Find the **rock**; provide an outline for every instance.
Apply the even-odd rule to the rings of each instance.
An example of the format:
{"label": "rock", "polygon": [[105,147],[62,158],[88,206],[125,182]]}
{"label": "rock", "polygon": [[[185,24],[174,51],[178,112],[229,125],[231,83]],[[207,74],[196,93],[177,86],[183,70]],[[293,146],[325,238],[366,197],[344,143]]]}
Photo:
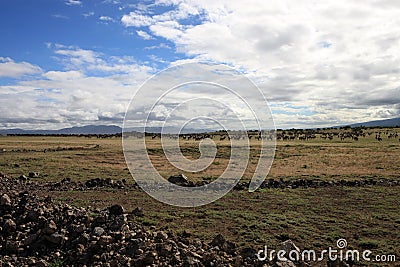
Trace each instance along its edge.
{"label": "rock", "polygon": [[125,213],[125,209],[120,205],[118,204],[116,204],[108,208],[111,215],[121,215]]}
{"label": "rock", "polygon": [[28,177],[31,178],[37,178],[41,175],[37,172],[29,172]]}
{"label": "rock", "polygon": [[171,244],[163,243],[161,243],[156,245],[157,253],[158,251],[159,255],[165,257],[171,254],[173,248]]}
{"label": "rock", "polygon": [[63,240],[63,236],[61,234],[57,233],[54,233],[49,236],[46,236],[46,239],[50,242],[54,244],[61,244],[62,240]]}
{"label": "rock", "polygon": [[330,267],[347,267],[351,266],[343,261],[340,261],[340,259],[335,259],[337,260],[333,261],[328,260],[327,262],[327,266]]}
{"label": "rock", "polygon": [[27,264],[31,266],[35,265],[36,264],[36,260],[33,258],[28,258]]}
{"label": "rock", "polygon": [[49,234],[51,234],[55,233],[57,230],[57,226],[53,220],[51,220],[43,229],[43,233],[51,235]]}
{"label": "rock", "polygon": [[[291,252],[292,251],[297,251],[300,255],[300,250],[291,240],[287,240],[280,244],[279,250],[281,250],[285,251],[285,256],[286,260],[282,261],[279,261],[276,256],[274,260],[276,266],[281,267],[296,267],[296,264],[288,259]],[[293,258],[293,254],[292,252],[292,256]],[[296,263],[300,263],[298,262],[296,261]]]}
{"label": "rock", "polygon": [[147,253],[146,253],[143,258],[143,264],[147,266],[147,265],[151,265],[155,263],[157,255],[155,252],[151,252],[151,251]]}
{"label": "rock", "polygon": [[218,235],[214,237],[214,238],[210,244],[210,245],[216,247],[214,246],[218,246],[218,247],[222,248],[226,241],[224,237],[222,236],[224,235],[219,234]]}
{"label": "rock", "polygon": [[23,242],[22,242],[24,246],[27,246],[31,244],[37,239],[38,235],[39,234],[33,233],[35,234],[31,234],[24,239]]}
{"label": "rock", "polygon": [[295,251],[300,252],[300,250],[291,240],[287,240],[283,242],[280,247],[279,250],[283,250],[287,253],[284,255],[288,255],[290,252],[291,251]]}
{"label": "rock", "polygon": [[82,255],[85,249],[85,246],[82,244],[78,244],[76,248],[79,255]]}
{"label": "rock", "polygon": [[5,247],[6,251],[10,252],[11,253],[16,253],[18,250],[18,242],[16,241],[11,240],[7,240],[5,244]]}
{"label": "rock", "polygon": [[157,231],[156,238],[157,240],[166,241],[168,238],[168,234],[167,234],[163,231],[159,231],[158,233]]}
{"label": "rock", "polygon": [[112,243],[113,239],[111,236],[101,236],[97,243],[101,246],[104,246],[109,244]]}
{"label": "rock", "polygon": [[3,225],[3,229],[4,233],[7,233],[5,234],[9,235],[13,234],[16,230],[17,227],[15,222],[11,219],[7,219],[7,221],[6,219]]}
{"label": "rock", "polygon": [[295,265],[292,261],[286,260],[288,261],[277,261],[275,264],[276,267],[297,267],[296,264]]}
{"label": "rock", "polygon": [[200,260],[196,259],[195,257],[189,256],[185,259],[184,264],[185,264],[189,266],[195,266],[199,264]]}
{"label": "rock", "polygon": [[174,184],[183,186],[184,185],[189,185],[189,181],[187,177],[185,175],[181,174],[177,175],[169,176],[168,181]]}
{"label": "rock", "polygon": [[102,234],[106,231],[101,227],[95,227],[93,231],[93,233],[95,236],[99,236],[104,235]]}
{"label": "rock", "polygon": [[25,182],[29,180],[29,178],[24,175],[22,175],[18,177],[18,180],[21,182]]}
{"label": "rock", "polygon": [[234,243],[227,241],[226,240],[221,233],[214,237],[214,238],[210,244],[208,244],[212,247],[217,247],[222,250],[230,254],[232,254],[235,252],[236,246]]}
{"label": "rock", "polygon": [[73,230],[72,231],[78,234],[79,234],[85,231],[86,228],[84,224],[81,224],[77,225],[73,225],[72,228]]}
{"label": "rock", "polygon": [[3,194],[0,199],[0,204],[3,205],[9,205],[7,206],[11,205],[11,201],[10,197],[6,194]]}
{"label": "rock", "polygon": [[36,264],[36,267],[45,267],[49,266],[48,262],[47,261],[42,259],[43,260],[39,260]]}
{"label": "rock", "polygon": [[140,207],[136,207],[132,212],[133,215],[135,216],[142,217],[144,216],[143,209]]}
{"label": "rock", "polygon": [[256,258],[256,255],[257,251],[255,249],[247,247],[246,247],[241,250],[240,255],[244,258],[248,258],[252,259]]}
{"label": "rock", "polygon": [[63,178],[60,182],[60,183],[65,184],[67,184],[71,182],[71,179],[69,178]]}

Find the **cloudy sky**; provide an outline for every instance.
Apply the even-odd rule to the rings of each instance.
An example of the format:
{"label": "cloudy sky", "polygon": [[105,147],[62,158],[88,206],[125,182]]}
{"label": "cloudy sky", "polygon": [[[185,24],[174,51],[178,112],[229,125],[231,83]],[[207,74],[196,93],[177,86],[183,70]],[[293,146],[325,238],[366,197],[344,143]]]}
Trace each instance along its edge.
{"label": "cloudy sky", "polygon": [[137,1],[111,0],[98,1],[80,0],[1,0],[0,5],[0,128],[50,129],[89,124],[121,124],[130,100],[141,84],[152,75],[167,67],[196,60],[226,64],[238,70],[252,80],[263,92],[270,104],[277,127],[307,127],[328,126],[379,119],[400,117],[400,58],[400,2],[396,0],[376,0],[356,1],[346,0],[324,1],[249,1],[181,0]]}

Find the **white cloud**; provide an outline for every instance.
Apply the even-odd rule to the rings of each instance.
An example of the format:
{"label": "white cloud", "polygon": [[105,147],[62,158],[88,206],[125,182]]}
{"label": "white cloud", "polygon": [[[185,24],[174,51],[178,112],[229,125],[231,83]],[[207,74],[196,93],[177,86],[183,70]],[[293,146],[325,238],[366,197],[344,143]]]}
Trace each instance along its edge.
{"label": "white cloud", "polygon": [[94,16],[95,12],[91,11],[92,12],[83,13],[83,16],[86,18],[93,16]]}
{"label": "white cloud", "polygon": [[99,19],[104,22],[113,22],[114,20],[114,19],[108,16],[100,16]]}
{"label": "white cloud", "polygon": [[42,71],[40,67],[29,63],[27,62],[14,62],[12,59],[8,58],[0,57],[0,77],[7,77],[16,78],[20,77],[24,75],[36,74],[40,74]]}
{"label": "white cloud", "polygon": [[[43,128],[50,129],[89,124],[114,124],[121,125],[125,111],[130,99],[137,88],[154,70],[149,67],[137,63],[134,58],[125,56],[107,56],[97,52],[73,46],[66,46],[58,44],[48,44],[49,49],[54,49],[55,57],[61,57],[67,69],[62,71],[49,70],[45,72],[28,63],[14,63],[10,58],[0,58],[0,62],[4,62],[8,64],[4,69],[8,70],[7,77],[28,74],[40,74],[35,76],[30,76],[12,85],[0,85],[0,128],[11,128],[15,127],[30,128]],[[19,71],[15,71],[10,64],[18,64]],[[2,68],[0,63],[0,73],[4,74]],[[33,67],[36,72],[29,71]],[[21,108],[15,109],[16,105]]]}
{"label": "white cloud", "polygon": [[85,64],[95,64],[98,60],[98,54],[95,52],[91,50],[87,50],[72,46],[70,46],[56,45],[56,47],[55,54],[59,55],[64,56],[63,61],[68,65],[73,68]]}
{"label": "white cloud", "polygon": [[124,24],[122,25],[129,26],[138,27],[147,26],[151,25],[153,23],[153,19],[149,16],[143,15],[139,13],[135,12],[131,12],[127,15],[123,15],[121,22]]}
{"label": "white cloud", "polygon": [[70,6],[78,6],[82,5],[82,1],[78,0],[67,0],[65,3]]}
{"label": "white cloud", "polygon": [[[168,40],[168,45],[162,42],[144,49],[175,48],[177,53],[170,65],[197,60],[226,63],[242,71],[257,84],[275,107],[277,126],[298,127],[328,126],[391,117],[400,117],[400,55],[400,34],[398,30],[400,3],[394,0],[368,0],[361,4],[356,0],[314,1],[270,1],[252,0],[248,1],[208,0],[201,1],[187,0],[158,0],[151,3],[130,5],[122,4],[121,10],[129,10],[121,19],[122,26],[133,27],[137,35],[144,39]],[[18,99],[39,118],[35,123],[42,125],[47,119],[64,123],[79,122],[79,118],[86,121],[98,118],[121,118],[120,114],[125,106],[120,102],[130,98],[132,88],[145,79],[154,70],[130,57],[111,57],[95,51],[74,46],[48,44],[49,48],[54,49],[55,57],[66,67],[63,71],[48,70],[44,73],[39,67],[27,62],[15,62],[8,58],[0,58],[0,76],[17,78],[26,75],[37,74],[36,78],[9,86],[1,87],[2,112],[22,123],[32,115],[22,109],[12,114],[4,108],[11,104],[16,105]],[[146,58],[166,63],[157,53]],[[48,109],[51,114],[47,117],[39,111],[39,107]],[[68,0],[68,5],[82,5],[82,1]],[[99,15],[100,20],[107,22],[112,18]],[[93,16],[93,11],[86,15]]]}
{"label": "white cloud", "polygon": [[56,14],[52,15],[52,17],[60,19],[69,19],[69,17],[64,15],[59,14]]}
{"label": "white cloud", "polygon": [[145,31],[139,30],[136,31],[136,32],[138,36],[140,36],[142,39],[146,40],[150,40],[155,39],[152,36]]}
{"label": "white cloud", "polygon": [[160,49],[171,49],[171,48],[168,44],[164,43],[159,43],[158,45],[146,47],[143,49],[147,50]]}
{"label": "white cloud", "polygon": [[[400,116],[398,105],[400,101],[400,58],[398,54],[400,50],[400,35],[397,29],[400,22],[398,1],[364,1],[362,5],[357,1],[281,1],[275,2],[255,0],[247,1],[227,1],[159,0],[154,4],[164,6],[173,6],[173,10],[157,14],[155,8],[145,13],[131,12],[123,17],[122,22],[126,27],[147,27],[152,35],[164,38],[174,43],[177,52],[185,54],[191,58],[227,63],[245,71],[249,77],[256,81],[271,102],[289,101],[293,106],[302,105],[314,110],[317,114],[297,117],[299,123],[329,124],[346,121],[351,122],[385,118],[390,115]],[[279,122],[286,125],[292,115],[278,114]]]}

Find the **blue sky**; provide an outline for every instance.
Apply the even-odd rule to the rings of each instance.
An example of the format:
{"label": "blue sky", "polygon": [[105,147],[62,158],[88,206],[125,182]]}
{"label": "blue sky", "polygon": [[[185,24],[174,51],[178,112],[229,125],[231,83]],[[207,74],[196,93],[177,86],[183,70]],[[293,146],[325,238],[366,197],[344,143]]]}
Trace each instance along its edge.
{"label": "blue sky", "polygon": [[400,36],[398,32],[400,5],[396,0],[368,1],[363,2],[339,0],[320,3],[313,1],[221,1],[161,0],[151,1],[95,0],[39,0],[35,1],[3,0],[0,4],[0,87],[0,128],[54,129],[76,125],[97,124],[121,124],[130,99],[142,83],[153,74],[167,67],[195,60],[223,63],[241,71],[256,84],[269,100],[277,127],[317,127],[396,117],[400,117],[400,57]]}
{"label": "blue sky", "polygon": [[171,42],[164,40],[160,41],[155,38],[151,40],[145,40],[137,35],[137,29],[124,28],[120,20],[128,8],[110,1],[70,1],[57,0],[39,1],[7,0],[1,2],[0,19],[2,27],[0,32],[7,42],[2,42],[1,49],[2,55],[10,57],[17,61],[33,62],[45,70],[62,70],[64,66],[60,65],[53,57],[53,51],[48,44],[60,44],[88,49],[103,53],[108,56],[119,56],[132,55],[139,61],[145,62],[151,60],[150,55],[154,55],[167,60],[173,60],[177,57],[168,49],[162,48],[152,49],[151,53],[146,51],[145,47],[158,46],[161,42],[168,46],[174,46]]}

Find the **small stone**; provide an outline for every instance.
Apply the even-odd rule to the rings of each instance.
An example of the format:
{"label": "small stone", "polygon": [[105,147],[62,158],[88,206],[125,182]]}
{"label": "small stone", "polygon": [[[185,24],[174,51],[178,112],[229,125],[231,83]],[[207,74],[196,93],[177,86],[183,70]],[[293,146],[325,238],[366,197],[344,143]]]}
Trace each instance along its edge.
{"label": "small stone", "polygon": [[18,250],[18,243],[16,241],[8,240],[7,240],[5,244],[6,251],[10,252],[11,253],[16,253]]}
{"label": "small stone", "polygon": [[187,177],[183,174],[177,174],[179,175],[174,175],[169,177],[168,180],[170,182],[177,185],[188,185],[189,183],[189,181]]}
{"label": "small stone", "polygon": [[146,265],[151,265],[155,263],[157,255],[155,252],[149,252],[145,254],[143,260],[143,264]]}
{"label": "small stone", "polygon": [[78,244],[77,246],[77,250],[78,254],[81,254],[79,255],[83,254],[84,250],[85,252],[85,248],[83,244]]}
{"label": "small stone", "polygon": [[102,246],[108,245],[108,244],[112,243],[113,239],[111,236],[101,236],[97,243],[98,244]]}
{"label": "small stone", "polygon": [[167,257],[171,253],[173,248],[171,244],[164,243],[160,243],[156,245],[157,250],[160,256]]}
{"label": "small stone", "polygon": [[74,225],[72,228],[74,232],[79,234],[83,232],[84,232],[84,231],[86,228],[84,224],[80,224],[78,225]]}
{"label": "small stone", "polygon": [[40,174],[37,172],[29,172],[28,176],[30,177],[28,178],[38,178]]}
{"label": "small stone", "polygon": [[221,248],[222,248],[226,241],[224,237],[222,236],[224,235],[219,234],[218,235],[214,237],[214,238],[210,244],[210,245],[214,247],[217,246]]}
{"label": "small stone", "polygon": [[140,207],[136,207],[132,212],[133,215],[138,217],[142,217],[144,216],[143,209]]}
{"label": "small stone", "polygon": [[38,235],[36,234],[32,234],[28,236],[22,241],[24,242],[22,242],[24,246],[27,246],[34,242],[37,239]]}
{"label": "small stone", "polygon": [[7,234],[9,235],[13,234],[16,230],[16,223],[11,219],[7,219],[4,223],[3,227],[3,231]]}
{"label": "small stone", "polygon": [[120,205],[118,204],[116,204],[114,205],[110,207],[109,206],[109,211],[111,215],[121,215],[125,213],[125,212],[124,208]]}
{"label": "small stone", "polygon": [[28,180],[30,178],[26,177],[28,176],[22,175],[18,177],[19,181],[24,182]]}
{"label": "small stone", "polygon": [[3,194],[0,199],[0,204],[3,205],[9,205],[7,206],[11,205],[11,201],[10,197],[6,194]]}
{"label": "small stone", "polygon": [[49,266],[48,262],[42,259],[40,260],[36,263],[36,267],[45,267]]}
{"label": "small stone", "polygon": [[333,261],[328,260],[327,262],[327,266],[330,267],[347,267],[351,266],[349,265],[343,261],[340,261],[340,259],[335,259],[337,260]]}
{"label": "small stone", "polygon": [[103,235],[103,234],[105,230],[101,227],[95,227],[93,231],[93,234],[97,236],[99,236]]}
{"label": "small stone", "polygon": [[35,265],[36,264],[36,260],[34,258],[30,257],[27,262],[28,265]]}
{"label": "small stone", "polygon": [[54,244],[60,244],[62,242],[63,238],[63,236],[61,234],[57,233],[53,233],[52,235],[48,236],[46,236],[46,239],[50,242]]}
{"label": "small stone", "polygon": [[252,259],[256,257],[256,255],[257,251],[255,249],[248,247],[246,247],[242,249],[240,254],[244,259],[248,258]]}
{"label": "small stone", "polygon": [[281,250],[285,251],[287,256],[290,252],[291,251],[295,251],[300,252],[300,250],[291,240],[287,240],[281,244],[280,249]]}
{"label": "small stone", "polygon": [[56,232],[57,230],[57,226],[53,220],[51,220],[45,227],[43,230],[43,233],[48,234],[52,234]]}
{"label": "small stone", "polygon": [[157,231],[156,238],[159,240],[166,241],[168,238],[168,234],[163,231],[159,231],[158,233]]}
{"label": "small stone", "polygon": [[288,260],[284,261],[277,261],[275,264],[275,266],[280,267],[296,267],[296,265],[291,261]]}

